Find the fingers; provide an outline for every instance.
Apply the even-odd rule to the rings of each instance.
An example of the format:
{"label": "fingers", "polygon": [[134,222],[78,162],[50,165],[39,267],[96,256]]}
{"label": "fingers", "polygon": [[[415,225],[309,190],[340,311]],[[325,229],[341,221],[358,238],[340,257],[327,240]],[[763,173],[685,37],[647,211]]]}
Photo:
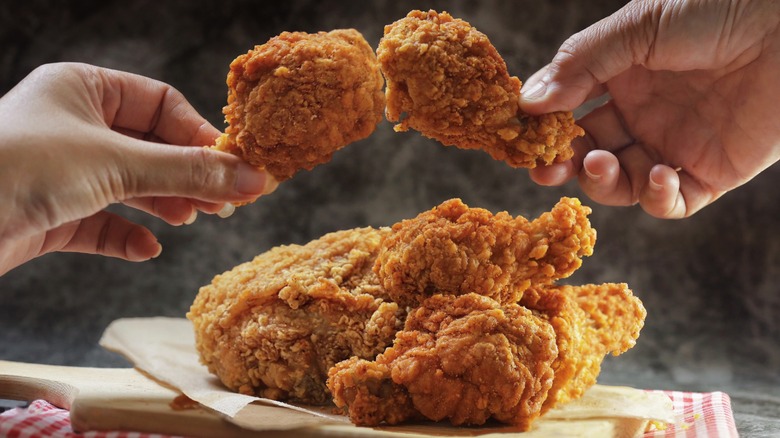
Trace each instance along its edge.
{"label": "fingers", "polygon": [[[573,142],[574,156],[569,162],[531,169],[531,179],[541,185],[561,185],[577,175],[582,191],[593,200],[604,205],[627,206],[638,202],[648,214],[661,218],[682,218],[693,213],[685,201],[678,172],[664,164],[658,164],[656,160],[641,143],[636,142],[627,131],[613,103],[609,102],[590,113],[578,122],[586,130],[586,136]],[[698,186],[692,180],[683,187],[691,192]]]}
{"label": "fingers", "polygon": [[118,131],[136,138],[159,139],[166,143],[193,146],[212,145],[220,132],[200,116],[181,93],[168,84],[141,76],[107,69],[99,69],[99,75],[102,79],[103,94],[102,101],[103,111],[106,123],[114,129]]}
{"label": "fingers", "polygon": [[629,155],[644,155],[637,144],[619,152],[619,156],[603,150],[594,150],[585,157],[579,179],[580,186],[591,199],[603,205],[626,206],[638,203],[644,211],[654,217],[666,219],[675,219],[688,217],[714,200],[705,191],[700,184],[686,174],[663,164],[653,164],[645,158],[637,159]]}
{"label": "fingers", "polygon": [[172,225],[187,225],[193,223],[197,216],[197,210],[191,201],[185,198],[167,197],[146,197],[127,200],[123,203],[129,206],[145,212],[157,217]]}
{"label": "fingers", "polygon": [[[214,213],[221,211],[227,202],[249,202],[274,190],[277,183],[267,172],[256,169],[231,154],[200,148],[177,148],[164,146],[159,143],[177,145],[200,146],[213,144],[219,132],[201,117],[179,92],[167,84],[140,76],[106,69],[98,69],[95,76],[101,79],[101,101],[105,120],[112,128],[114,134],[109,141],[125,145],[121,159],[116,162],[124,187],[121,202],[137,197],[152,197],[152,202],[144,201],[134,205],[173,224],[180,224],[193,220],[196,210]],[[157,197],[166,198],[162,203]]]}
{"label": "fingers", "polygon": [[589,153],[583,161],[582,169],[579,175],[579,183],[584,192],[593,200],[603,205],[620,206],[630,205],[634,203],[631,186],[628,176],[621,168],[618,158],[610,152],[601,150],[596,150]]}
{"label": "fingers", "polygon": [[[205,148],[191,148],[149,143],[128,138],[114,133],[123,139],[122,155],[115,162],[125,190],[122,201],[139,197],[178,197],[191,199],[207,203],[200,204],[211,211],[218,210],[215,204],[234,203],[251,202],[261,196],[272,192],[279,185],[274,178],[264,170],[253,167],[234,155]],[[181,216],[175,214],[172,220],[181,220]]]}
{"label": "fingers", "polygon": [[123,202],[124,204],[142,211],[157,217],[174,226],[193,224],[199,212],[203,212],[209,214],[216,214],[223,218],[229,217],[235,210],[235,206],[229,203],[215,203],[176,197],[163,197],[156,196],[140,198],[130,199]]}
{"label": "fingers", "polygon": [[[63,227],[76,227],[69,239],[56,249],[60,251],[95,254],[124,259],[130,261],[144,261],[158,256],[163,249],[155,237],[147,228],[129,221],[112,213],[103,211],[72,224]],[[56,230],[53,230],[52,234],[56,234]]]}
{"label": "fingers", "polygon": [[653,167],[650,171],[646,187],[642,191],[639,198],[641,206],[647,213],[660,218],[668,218],[672,219],[689,217],[722,196],[725,192],[706,185],[681,169],[660,164]]}
{"label": "fingers", "polygon": [[682,218],[687,216],[687,209],[685,200],[680,189],[680,180],[678,172],[666,165],[659,164],[651,168],[648,176],[646,185],[640,193],[639,200],[641,206],[648,214],[660,218]]}
{"label": "fingers", "polygon": [[577,175],[578,171],[574,163],[574,159],[572,159],[562,163],[556,163],[546,166],[540,166],[530,169],[529,174],[532,180],[539,185],[548,186],[559,186],[564,184]]}
{"label": "fingers", "polygon": [[538,184],[548,186],[556,186],[564,184],[581,172],[585,156],[590,152],[596,149],[604,149],[610,151],[616,151],[632,143],[633,139],[624,126],[613,103],[608,102],[597,108],[577,122],[586,132],[585,137],[576,139],[572,144],[574,154],[571,160],[563,163],[557,163],[551,166],[538,166],[530,171],[531,178]]}
{"label": "fingers", "polygon": [[603,92],[602,84],[624,71],[634,64],[641,63],[646,57],[651,47],[654,25],[649,12],[653,2],[631,2],[615,13],[567,39],[560,48],[550,64],[541,71],[528,79],[521,90],[521,109],[532,114],[538,114],[556,111],[571,111],[589,99]]}

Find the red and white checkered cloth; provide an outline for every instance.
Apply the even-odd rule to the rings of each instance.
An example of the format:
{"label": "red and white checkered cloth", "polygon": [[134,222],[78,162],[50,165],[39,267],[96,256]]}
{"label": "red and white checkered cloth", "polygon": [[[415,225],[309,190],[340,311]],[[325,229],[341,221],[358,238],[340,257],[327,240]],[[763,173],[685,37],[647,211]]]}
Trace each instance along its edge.
{"label": "red and white checkered cloth", "polygon": [[[644,438],[738,438],[732,412],[730,400],[727,394],[721,392],[703,393],[696,393],[673,391],[652,391],[665,393],[673,402],[674,412],[681,418],[677,423],[668,425],[667,429],[645,433]],[[167,436],[134,432],[96,432],[76,433],[72,430],[68,411],[53,406],[46,401],[36,400],[27,408],[16,408],[0,414],[0,437],[18,438],[37,437],[70,438],[167,438]]]}
{"label": "red and white checkered cloth", "polygon": [[69,411],[56,407],[43,400],[35,400],[26,408],[15,408],[0,414],[0,437],[17,438],[119,438],[167,438],[167,436],[156,434],[117,431],[103,432],[94,431],[82,433],[76,433],[72,430]]}
{"label": "red and white checkered cloth", "polygon": [[729,396],[722,392],[700,393],[673,391],[650,391],[663,393],[670,397],[673,403],[673,411],[681,418],[676,423],[668,425],[667,429],[645,433],[644,438],[697,438],[702,437],[735,438],[739,437],[734,420]]}

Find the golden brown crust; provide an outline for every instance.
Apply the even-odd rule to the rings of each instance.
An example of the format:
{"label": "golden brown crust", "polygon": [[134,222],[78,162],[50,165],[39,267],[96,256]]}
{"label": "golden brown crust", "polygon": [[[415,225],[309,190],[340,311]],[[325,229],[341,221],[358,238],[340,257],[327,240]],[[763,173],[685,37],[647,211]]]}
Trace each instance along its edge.
{"label": "golden brown crust", "polygon": [[384,107],[383,81],[374,52],[359,32],[352,28],[312,34],[301,32],[284,32],[236,59],[231,63],[227,83],[229,89],[228,104],[223,110],[228,127],[216,144],[215,148],[238,155],[254,166],[265,167],[278,181],[286,180],[302,169],[310,170],[316,165],[329,161],[335,151],[355,141],[368,137],[381,120]]}
{"label": "golden brown crust", "polygon": [[365,228],[332,233],[303,246],[294,245],[277,247],[215,278],[211,284],[201,288],[187,316],[195,325],[196,345],[203,363],[231,390],[276,399],[287,399],[314,404],[324,404],[330,401],[325,385],[328,370],[336,363],[353,356],[373,358],[388,346],[403,322],[403,313],[395,303],[385,302],[378,280],[371,270],[381,238],[389,230]]}
{"label": "golden brown crust", "polygon": [[467,206],[454,199],[390,228],[364,228],[331,233],[307,244],[277,247],[219,276],[200,291],[187,316],[193,321],[200,358],[230,389],[271,398],[323,405],[331,399],[358,425],[395,424],[413,419],[444,420],[456,425],[480,425],[491,419],[527,429],[536,418],[554,406],[580,397],[596,381],[605,354],[620,354],[634,345],[645,320],[645,309],[625,284],[570,286],[553,284],[580,267],[582,257],[592,253],[596,235],[587,218],[590,211],[575,199],[563,198],[555,207],[532,221]]}
{"label": "golden brown crust", "polygon": [[557,354],[555,335],[550,325],[527,309],[514,304],[502,305],[491,299],[474,293],[460,296],[433,295],[409,314],[403,330],[399,331],[392,346],[372,362],[354,359],[337,365],[330,373],[328,383],[337,406],[345,407],[353,422],[363,425],[394,424],[419,415],[434,421],[447,419],[454,425],[481,425],[491,418],[526,430],[539,414],[553,377],[551,365]]}
{"label": "golden brown crust", "polygon": [[533,310],[548,321],[554,327],[559,354],[553,366],[555,378],[544,407],[545,412],[559,403],[564,403],[581,397],[584,391],[596,383],[602,361],[607,354],[619,355],[634,346],[644,323],[646,312],[641,302],[625,284],[608,283],[599,285],[570,286],[566,285],[556,286],[552,285],[533,287],[526,291],[518,304]]}
{"label": "golden brown crust", "polygon": [[483,149],[497,160],[502,160],[514,167],[534,167],[539,163],[548,164],[568,160],[573,154],[570,144],[575,137],[583,135],[584,131],[576,125],[571,112],[560,112],[534,116],[523,113],[519,107],[521,81],[508,74],[506,64],[488,38],[465,21],[453,18],[449,13],[432,11],[412,11],[404,18],[386,27],[377,51],[377,57],[386,80],[387,119],[393,122],[399,122],[394,129],[398,131],[415,130],[444,144],[466,149]]}
{"label": "golden brown crust", "polygon": [[493,298],[502,303],[517,302],[524,290],[532,284],[545,284],[570,275],[581,266],[582,257],[592,255],[596,234],[587,217],[592,211],[573,198],[562,198],[553,209],[531,222],[522,217],[513,217],[505,211],[494,215],[481,208],[470,208],[458,199],[450,200],[412,219],[402,221],[392,226],[392,233],[385,237],[375,264],[374,269],[391,300],[402,306],[415,306],[427,296],[437,293],[458,295],[472,292]]}

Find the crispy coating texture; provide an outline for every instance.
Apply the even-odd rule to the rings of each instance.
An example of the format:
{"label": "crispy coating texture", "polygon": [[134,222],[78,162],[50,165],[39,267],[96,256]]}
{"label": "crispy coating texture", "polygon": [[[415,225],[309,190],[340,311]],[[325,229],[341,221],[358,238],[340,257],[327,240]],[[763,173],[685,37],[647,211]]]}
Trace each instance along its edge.
{"label": "crispy coating texture", "polygon": [[592,211],[573,198],[562,198],[552,210],[531,221],[502,212],[495,215],[484,209],[470,208],[458,199],[452,199],[412,219],[402,221],[392,226],[392,233],[385,238],[375,264],[374,269],[391,300],[402,306],[415,306],[426,297],[436,293],[456,294],[475,293],[493,298],[502,303],[517,302],[526,288],[533,284],[547,284],[570,275],[581,266],[582,257],[592,255],[596,234],[587,217]]}
{"label": "crispy coating texture", "polygon": [[525,292],[519,304],[534,311],[550,322],[555,331],[559,354],[553,366],[555,377],[543,410],[545,412],[559,403],[564,403],[578,398],[596,382],[603,359],[607,354],[618,355],[634,346],[644,323],[646,312],[641,302],[624,283],[608,283],[600,285],[571,286],[567,285],[554,285],[534,287]]}
{"label": "crispy coating texture", "polygon": [[187,316],[193,322],[196,334],[196,346],[202,362],[231,390],[274,399],[296,401],[311,404],[327,404],[330,400],[325,383],[328,371],[334,364],[350,357],[373,358],[391,344],[396,332],[402,327],[404,314],[395,303],[385,301],[378,280],[371,270],[381,239],[388,229],[361,228],[328,234],[303,246],[294,245],[277,247],[223,274],[216,276],[210,285],[201,288]]}
{"label": "crispy coating texture", "polygon": [[576,125],[571,112],[559,112],[533,116],[523,113],[519,107],[521,81],[508,74],[506,64],[488,38],[465,21],[453,18],[449,13],[432,11],[412,11],[404,18],[386,26],[377,51],[377,57],[386,80],[387,117],[390,122],[399,122],[395,127],[396,131],[405,131],[411,128],[446,145],[467,149],[482,149],[498,160],[502,160],[514,167],[532,168],[541,163],[546,164],[568,160],[573,154],[570,144],[575,137],[584,135],[584,131]]}
{"label": "crispy coating texture", "polygon": [[646,310],[625,284],[572,286],[555,284],[556,280],[570,275],[593,250],[596,235],[587,218],[590,211],[575,199],[563,198],[552,209],[532,221],[503,212],[494,215],[483,209],[469,208],[456,198],[391,228],[363,228],[332,233],[302,246],[296,245],[277,247],[215,278],[211,284],[201,289],[188,314],[196,330],[196,343],[202,362],[231,389],[268,398],[323,405],[331,400],[358,425],[396,424],[412,420],[448,421],[454,425],[479,425],[493,419],[527,431],[535,419],[556,405],[578,398],[595,383],[606,354],[619,355],[634,345],[645,320]]}
{"label": "crispy coating texture", "polygon": [[447,419],[454,425],[480,425],[492,418],[526,430],[540,412],[553,378],[552,364],[557,355],[555,335],[550,324],[527,309],[515,304],[502,305],[494,300],[474,293],[460,296],[432,295],[409,314],[403,330],[397,333],[394,344],[372,362],[354,358],[339,364],[330,371],[328,384],[337,406],[346,409],[353,423],[364,425],[393,424],[420,416],[435,421]]}
{"label": "crispy coating texture", "polygon": [[350,143],[368,137],[382,119],[385,102],[382,88],[384,83],[373,51],[360,33],[352,28],[312,34],[300,32],[284,32],[236,59],[231,63],[227,83],[229,89],[228,103],[223,110],[228,126],[214,148],[240,156],[252,165],[265,168],[279,181],[286,180],[302,169],[308,170],[331,159],[334,152]]}
{"label": "crispy coating texture", "polygon": [[[608,354],[618,355],[633,347],[644,323],[646,312],[640,301],[625,284],[608,283],[601,285],[569,286],[550,285],[533,287],[526,291],[519,303],[501,304],[489,298],[474,294],[459,295],[433,295],[410,312],[403,330],[398,333],[392,346],[373,361],[355,358],[340,363],[330,370],[328,382],[336,404],[347,412],[353,422],[360,425],[392,424],[422,417],[436,421],[447,419],[454,424],[482,424],[490,418],[527,430],[535,419],[556,405],[576,399],[595,383],[604,357]],[[509,357],[521,357],[520,363],[510,361]]]}

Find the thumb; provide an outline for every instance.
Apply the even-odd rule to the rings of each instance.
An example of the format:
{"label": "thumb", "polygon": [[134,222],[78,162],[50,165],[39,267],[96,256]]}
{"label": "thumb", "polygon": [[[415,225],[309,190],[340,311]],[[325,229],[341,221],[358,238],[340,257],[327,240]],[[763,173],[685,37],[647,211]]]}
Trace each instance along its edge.
{"label": "thumb", "polygon": [[529,78],[521,90],[521,107],[523,111],[533,114],[538,114],[556,111],[571,111],[590,99],[604,93],[603,84],[635,64],[641,64],[645,60],[650,49],[655,27],[652,10],[652,2],[631,2],[613,14],[567,39],[560,48],[551,63]]}
{"label": "thumb", "polygon": [[273,191],[278,183],[267,171],[250,165],[237,156],[208,148],[168,145],[131,139],[124,151],[125,155],[119,163],[122,182],[125,188],[124,199],[151,196],[160,196],[181,197],[216,203],[233,203],[250,202],[262,195]]}

